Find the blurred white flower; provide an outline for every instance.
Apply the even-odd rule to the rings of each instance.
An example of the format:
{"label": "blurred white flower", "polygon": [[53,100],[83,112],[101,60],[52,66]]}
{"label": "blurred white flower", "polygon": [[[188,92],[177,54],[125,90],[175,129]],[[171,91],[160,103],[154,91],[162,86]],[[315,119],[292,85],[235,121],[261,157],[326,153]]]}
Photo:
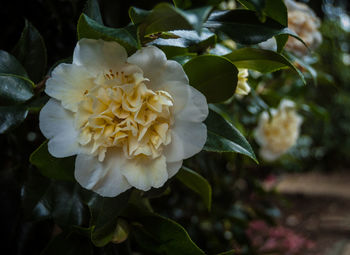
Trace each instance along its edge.
{"label": "blurred white flower", "polygon": [[[320,25],[320,21],[313,11],[310,7],[303,3],[296,2],[293,0],[284,0],[288,10],[288,27],[296,33],[306,44],[310,49],[316,48],[322,41],[322,36],[318,29]],[[307,55],[308,49],[299,41],[293,37],[289,37],[285,49],[294,53],[299,56]]]}
{"label": "blurred white flower", "polygon": [[93,190],[103,196],[115,196],[132,187],[147,191],[152,187],[159,188],[180,169],[183,159],[190,157],[199,152],[203,147],[207,137],[206,126],[202,123],[208,114],[208,107],[205,97],[191,86],[181,65],[174,61],[167,60],[165,54],[156,47],[145,47],[129,57],[123,47],[117,43],[100,40],[81,39],[74,50],[73,64],[61,64],[55,68],[47,82],[45,92],[52,97],[40,112],[40,129],[49,140],[48,147],[50,153],[57,158],[77,155],[75,163],[75,178],[83,187]]}
{"label": "blurred white flower", "polygon": [[235,94],[243,96],[248,95],[251,90],[251,89],[247,82],[249,74],[248,71],[248,69],[239,69],[238,78],[237,86],[235,92]]}
{"label": "blurred white flower", "polygon": [[302,117],[298,115],[295,109],[295,105],[293,101],[287,100],[282,100],[277,110],[275,109],[271,109],[271,113],[272,119],[267,112],[263,112],[260,117],[259,121],[258,126],[255,130],[254,135],[257,142],[261,147],[260,150],[260,156],[267,161],[271,161],[275,160],[283,154],[295,144],[299,136],[300,131],[300,127],[302,123]]}

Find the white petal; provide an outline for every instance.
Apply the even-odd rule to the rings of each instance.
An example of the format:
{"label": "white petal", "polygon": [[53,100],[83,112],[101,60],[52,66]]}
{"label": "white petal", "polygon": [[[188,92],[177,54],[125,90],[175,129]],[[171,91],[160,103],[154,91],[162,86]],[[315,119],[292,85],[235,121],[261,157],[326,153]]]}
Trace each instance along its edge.
{"label": "white petal", "polygon": [[273,161],[279,158],[284,152],[280,153],[275,153],[264,147],[261,147],[259,151],[260,156],[266,161]]}
{"label": "white petal", "polygon": [[77,44],[74,50],[73,59],[73,64],[79,65],[83,66],[87,68],[89,72],[96,73],[100,72],[102,70],[107,70],[115,68],[118,69],[126,64],[127,54],[126,50],[120,45],[116,42],[109,41],[88,39],[81,39]]}
{"label": "white petal", "polygon": [[47,80],[45,92],[50,96],[59,100],[61,100],[63,107],[76,113],[78,103],[83,99],[85,94],[94,86],[93,79],[91,75],[84,67],[71,64],[59,64],[53,71],[51,77]]}
{"label": "white petal", "polygon": [[164,151],[164,155],[166,156],[167,162],[174,162],[182,160],[190,157],[196,154],[201,151],[206,141],[207,135],[207,130],[205,124],[201,123],[190,122],[180,121],[176,121],[171,131],[172,139],[170,144],[166,147]]}
{"label": "white petal", "polygon": [[178,113],[175,117],[176,120],[195,122],[201,122],[205,120],[207,118],[208,114],[208,105],[205,96],[200,92],[194,88],[190,86],[188,86],[189,93],[189,97],[182,111]]}
{"label": "white petal", "polygon": [[171,178],[172,177],[178,172],[182,165],[183,161],[181,160],[182,161],[172,162],[167,162],[168,178]]}
{"label": "white petal", "polygon": [[107,151],[106,157],[102,163],[96,157],[89,155],[81,154],[77,156],[75,164],[75,176],[76,180],[80,183],[80,185],[87,189],[91,189],[102,196],[108,197],[112,197],[116,196],[125,191],[131,187],[124,176],[122,175],[121,170],[123,166],[124,158],[122,151],[118,150]]}
{"label": "white petal", "polygon": [[157,89],[165,83],[171,81],[178,81],[183,83],[188,84],[188,79],[181,65],[175,61],[167,60],[165,54],[158,48],[153,46],[149,46],[141,49],[128,58],[128,62],[134,64],[138,66],[142,69],[144,73],[144,77],[149,79],[151,81],[146,82],[148,87],[152,89]]}
{"label": "white petal", "polygon": [[168,179],[168,175],[166,161],[164,156],[161,156],[155,159],[140,159],[135,158],[127,161],[123,167],[122,172],[125,177],[130,184],[138,189],[145,191],[149,190],[151,187],[158,188],[162,186]]}
{"label": "white petal", "polygon": [[39,116],[39,126],[42,132],[46,138],[50,139],[48,145],[48,149],[50,153],[54,156],[59,158],[71,156],[76,154],[81,151],[79,146],[77,142],[78,133],[74,126],[74,121],[73,114],[69,111],[64,109],[57,100],[50,99],[46,105],[42,109]]}

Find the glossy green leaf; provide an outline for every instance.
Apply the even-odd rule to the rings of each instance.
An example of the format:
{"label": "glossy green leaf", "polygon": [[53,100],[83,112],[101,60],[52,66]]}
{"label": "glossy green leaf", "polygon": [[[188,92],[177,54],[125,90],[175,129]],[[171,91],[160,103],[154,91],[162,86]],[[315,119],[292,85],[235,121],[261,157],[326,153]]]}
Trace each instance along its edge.
{"label": "glossy green leaf", "polygon": [[59,224],[63,228],[69,228],[73,225],[82,226],[82,224],[87,222],[89,215],[89,211],[82,201],[80,193],[80,185],[75,182],[60,181],[47,178],[41,175],[36,171],[32,171],[28,179],[25,183],[22,196],[23,197],[22,202],[26,217],[28,217],[32,220],[40,220],[49,218],[54,219],[55,223]]}
{"label": "glossy green leaf", "polygon": [[54,157],[48,152],[47,141],[42,144],[31,154],[30,159],[30,163],[37,167],[38,169],[43,175],[53,179],[62,180],[74,181],[74,167],[75,157],[57,158]]}
{"label": "glossy green leaf", "polygon": [[217,113],[210,109],[207,119],[205,121],[207,128],[208,135],[204,150],[208,151],[221,152],[235,152],[243,154],[250,157],[257,162],[257,160],[253,150],[248,142],[244,136],[229,122],[222,117]]}
{"label": "glossy green leaf", "polygon": [[87,0],[83,11],[87,16],[94,20],[98,23],[102,25],[103,25],[103,20],[101,14],[99,5],[98,0]]}
{"label": "glossy green leaf", "polygon": [[31,23],[26,20],[24,29],[18,42],[13,51],[13,55],[20,61],[25,68],[30,78],[36,83],[42,80],[46,70],[47,60],[46,47],[44,41],[42,37],[38,31]]}
{"label": "glossy green leaf", "polygon": [[255,10],[259,12],[261,12],[265,6],[265,0],[238,0],[242,5],[251,10]]}
{"label": "glossy green leaf", "polygon": [[222,0],[173,0],[174,5],[179,8],[183,9],[187,9],[191,8],[200,7],[204,5],[207,5],[216,6],[222,2]]}
{"label": "glossy green leaf", "polygon": [[216,39],[216,35],[205,28],[200,35],[193,30],[184,30],[168,31],[173,37],[168,39],[159,38],[151,42],[150,45],[165,46],[171,47],[186,48],[189,52],[193,52],[197,51],[204,50],[210,46],[215,45]]}
{"label": "glossy green leaf", "polygon": [[245,68],[258,71],[262,73],[274,72],[281,69],[290,68],[296,72],[300,77],[305,84],[305,80],[303,75],[287,58],[280,54],[276,52],[267,50],[251,48],[243,48],[234,51],[224,56],[235,64],[239,68]]}
{"label": "glossy green leaf", "polygon": [[70,233],[69,234],[64,232],[65,233],[61,233],[53,238],[48,245],[42,252],[41,255],[92,255],[93,253],[93,247],[90,241],[82,236],[76,234]]}
{"label": "glossy green leaf", "polygon": [[[266,15],[277,21],[281,24],[287,27],[288,25],[288,14],[286,6],[283,0],[266,0],[266,5],[264,11]],[[275,37],[277,44],[277,52],[281,52],[283,49],[287,41],[289,36],[286,34],[282,34],[280,35],[276,35]]]}
{"label": "glossy green leaf", "polygon": [[186,73],[190,81],[190,85],[194,87],[203,93],[206,97],[208,102],[211,103],[221,102],[226,100],[230,98],[234,93],[237,85],[237,77],[238,71],[234,64],[225,58],[219,56],[209,55],[204,55],[193,58],[189,61],[183,66]]}
{"label": "glossy green leaf", "polygon": [[130,190],[112,198],[108,197],[102,197],[95,193],[86,202],[90,209],[91,214],[91,218],[90,227],[92,228],[91,237],[92,242],[97,246],[104,246],[112,240],[113,234],[117,225],[118,218],[126,207],[130,196]]}
{"label": "glossy green leaf", "polygon": [[13,106],[0,106],[0,134],[4,133],[9,130],[16,127],[17,126],[22,122],[24,121],[27,116],[28,112],[28,110],[22,105],[15,105]]}
{"label": "glossy green leaf", "polygon": [[134,53],[139,47],[136,31],[136,26],[129,26],[122,28],[112,28],[104,26],[95,21],[84,14],[79,17],[77,29],[78,33],[78,39],[85,38],[98,39],[102,39],[108,41],[115,41],[122,45],[126,49],[129,54]]}
{"label": "glossy green leaf", "polygon": [[208,17],[212,7],[208,6],[198,8],[184,11],[171,5],[167,3],[160,3],[152,10],[144,21],[140,30],[141,36],[145,36],[156,33],[175,30],[195,30],[199,33],[201,32],[202,26]]}
{"label": "glossy green leaf", "polygon": [[265,41],[270,38],[274,36],[284,34],[292,36],[300,40],[300,38],[292,31],[275,20],[268,17],[266,18],[265,22],[261,22],[254,11],[246,10],[238,10],[225,11],[221,11],[213,12],[210,16],[208,20],[205,24],[206,27],[215,31],[219,31],[224,33],[236,42],[244,44],[256,44]]}
{"label": "glossy green leaf", "polygon": [[173,220],[155,214],[151,214],[146,216],[140,217],[136,219],[137,223],[134,228],[133,235],[135,236],[136,240],[141,247],[146,251],[150,252],[150,254],[185,255],[204,255],[205,253],[193,242],[184,228]]}
{"label": "glossy green leaf", "polygon": [[206,205],[209,211],[211,209],[212,191],[211,187],[208,181],[200,175],[194,171],[186,167],[182,167],[178,173],[177,172],[176,178],[180,180],[182,183],[195,192],[200,195]]}
{"label": "glossy green leaf", "polygon": [[265,6],[264,11],[266,15],[273,19],[277,21],[282,25],[284,26],[288,26],[288,14],[286,6],[283,0],[265,0]]}
{"label": "glossy green leaf", "polygon": [[34,84],[27,78],[15,75],[7,74],[0,74],[0,105],[9,105],[22,103],[27,101],[33,97],[33,90]]}
{"label": "glossy green leaf", "polygon": [[0,73],[5,74],[12,74],[25,77],[29,77],[28,76],[24,68],[20,62],[13,56],[7,52],[2,50],[0,50]]}

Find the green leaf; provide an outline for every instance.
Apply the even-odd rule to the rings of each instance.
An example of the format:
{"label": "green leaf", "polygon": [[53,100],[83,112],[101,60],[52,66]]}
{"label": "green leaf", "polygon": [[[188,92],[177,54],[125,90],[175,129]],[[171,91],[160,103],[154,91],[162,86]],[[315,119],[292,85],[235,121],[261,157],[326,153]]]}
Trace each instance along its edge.
{"label": "green leaf", "polygon": [[234,64],[225,58],[219,56],[209,55],[203,55],[193,58],[186,63],[185,63],[183,67],[190,81],[190,85],[194,87],[203,93],[206,97],[208,102],[211,103],[221,102],[226,100],[230,98],[234,93],[237,85],[237,77],[238,71]]}
{"label": "green leaf", "polygon": [[216,6],[222,2],[222,0],[173,0],[174,5],[178,8],[185,9],[193,8],[198,7],[202,7],[200,6],[207,5]]}
{"label": "green leaf", "polygon": [[0,73],[7,74],[12,74],[25,77],[29,77],[28,76],[24,68],[20,62],[13,56],[7,52],[2,50],[0,50]]}
{"label": "green leaf", "polygon": [[168,31],[172,38],[168,39],[159,38],[149,43],[149,45],[166,46],[171,47],[186,48],[190,52],[202,51],[210,46],[215,45],[216,41],[216,35],[208,30],[203,28],[201,35],[199,35],[193,30],[182,30]]}
{"label": "green leaf", "polygon": [[239,68],[245,68],[258,71],[262,73],[265,73],[277,71],[281,69],[290,68],[298,74],[305,84],[305,80],[303,75],[287,58],[280,54],[276,52],[267,50],[251,48],[241,48],[230,53],[224,56],[228,59]]}
{"label": "green leaf", "polygon": [[59,180],[63,180],[74,181],[74,167],[75,157],[57,158],[53,157],[48,151],[48,140],[42,144],[31,154],[30,159],[30,163],[37,167],[41,174],[50,178]]}
{"label": "green leaf", "polygon": [[99,5],[98,0],[87,0],[83,11],[87,16],[94,20],[98,23],[102,25],[103,25],[103,20],[101,14]]}
{"label": "green leaf", "polygon": [[95,193],[86,201],[90,209],[91,215],[91,220],[90,224],[92,229],[91,235],[91,239],[94,245],[101,247],[106,245],[112,240],[113,234],[116,228],[117,224],[118,218],[126,207],[130,196],[130,190],[112,198],[108,197],[102,197]]}
{"label": "green leaf", "polygon": [[41,255],[63,255],[61,254],[68,255],[92,255],[93,253],[93,247],[89,241],[90,240],[88,240],[82,236],[75,234],[68,234],[64,232],[65,233],[61,233],[53,238],[48,245],[42,252]]}
{"label": "green leaf", "polygon": [[38,31],[31,23],[26,20],[24,29],[19,40],[17,44],[13,50],[13,54],[22,64],[25,68],[31,79],[36,83],[42,80],[45,73],[47,62],[46,46],[42,37]]}
{"label": "green leaf", "polygon": [[217,113],[210,109],[207,119],[205,121],[207,128],[208,135],[204,150],[208,151],[221,152],[235,152],[243,154],[251,158],[257,162],[257,160],[253,150],[248,142],[242,134],[229,122],[222,117]]}
{"label": "green leaf", "polygon": [[266,15],[273,19],[277,21],[284,26],[288,26],[288,14],[286,6],[283,0],[265,0],[265,6],[264,11]]}
{"label": "green leaf", "polygon": [[177,174],[176,177],[178,179],[185,185],[192,190],[201,196],[209,211],[210,211],[211,207],[212,194],[212,190],[210,185],[208,181],[200,175],[192,170],[187,168],[183,166]]}
{"label": "green leaf", "polygon": [[71,229],[72,225],[82,226],[88,220],[89,214],[87,207],[84,204],[81,198],[80,191],[81,190],[80,185],[75,182],[60,181],[49,179],[39,174],[35,171],[29,171],[30,175],[23,188],[22,203],[26,217],[32,220],[39,220],[51,218],[63,228]]}
{"label": "green leaf", "polygon": [[224,33],[232,39],[237,42],[243,44],[256,44],[265,41],[270,38],[274,36],[284,34],[292,36],[302,41],[294,32],[290,30],[285,26],[282,25],[278,22],[271,18],[267,17],[265,22],[261,22],[254,11],[235,9],[237,10],[225,11],[221,11],[213,12],[210,16],[208,20],[204,26],[215,31],[219,31]]}
{"label": "green leaf", "polygon": [[261,12],[265,5],[265,0],[238,0],[242,5],[251,10],[255,10],[259,12]]}
{"label": "green leaf", "polygon": [[22,103],[27,101],[33,97],[33,89],[34,85],[31,81],[24,77],[8,74],[0,74],[0,105],[6,105],[17,104]]}
{"label": "green leaf", "polygon": [[129,16],[133,24],[137,25],[143,22],[148,16],[151,12],[151,11],[146,10],[135,7],[130,7],[129,10]]}
{"label": "green leaf", "polygon": [[238,252],[237,254],[237,250],[231,250],[224,252],[217,254],[218,255],[235,255],[240,253]]}
{"label": "green leaf", "polygon": [[84,14],[81,14],[80,19],[79,17],[77,29],[79,39],[85,38],[96,39],[102,39],[108,41],[115,41],[122,45],[127,51],[130,54],[134,53],[139,47],[136,31],[136,26],[129,26],[122,28],[112,28],[104,26],[95,21]]}
{"label": "green leaf", "polygon": [[0,106],[0,134],[4,133],[9,130],[17,126],[22,122],[24,121],[28,113],[28,110],[22,105],[15,105],[13,106]]}
{"label": "green leaf", "polygon": [[190,238],[188,234],[184,228],[180,225],[174,221],[164,217],[154,214],[149,214],[149,215],[137,218],[135,226],[133,233],[139,245],[144,249],[152,254],[183,255],[203,255],[205,254]]}
{"label": "green leaf", "polygon": [[[281,24],[287,27],[288,25],[288,14],[286,6],[283,0],[266,0],[266,6],[264,10],[265,14],[273,19],[277,21]],[[276,35],[275,37],[277,44],[277,52],[281,52],[283,49],[287,41],[289,36],[285,34],[280,34],[282,35]]]}
{"label": "green leaf", "polygon": [[[150,35],[156,33],[169,31],[176,30],[196,30],[199,34],[206,19],[207,19],[212,8],[211,6],[206,6],[194,9],[184,11],[175,7],[170,4],[166,3],[160,3],[154,8],[144,20],[140,30],[141,37]],[[132,14],[131,16],[136,17],[140,17],[140,15],[138,16]]]}

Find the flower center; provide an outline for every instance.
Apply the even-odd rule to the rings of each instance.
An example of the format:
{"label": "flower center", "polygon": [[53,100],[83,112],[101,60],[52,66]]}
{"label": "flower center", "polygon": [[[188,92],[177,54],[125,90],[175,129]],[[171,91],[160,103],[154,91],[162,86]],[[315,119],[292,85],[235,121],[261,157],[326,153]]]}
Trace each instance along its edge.
{"label": "flower center", "polygon": [[169,93],[161,90],[154,91],[148,88],[144,82],[148,80],[140,73],[127,74],[110,71],[100,75],[95,81],[96,86],[89,91],[84,91],[84,99],[79,103],[76,115],[76,128],[79,129],[79,142],[82,146],[86,147],[91,154],[98,155],[98,159],[102,162],[109,147],[120,147],[127,158],[140,157],[144,156],[146,157],[155,158],[161,155],[163,147],[171,142],[170,128],[173,123],[172,113],[173,99]]}

